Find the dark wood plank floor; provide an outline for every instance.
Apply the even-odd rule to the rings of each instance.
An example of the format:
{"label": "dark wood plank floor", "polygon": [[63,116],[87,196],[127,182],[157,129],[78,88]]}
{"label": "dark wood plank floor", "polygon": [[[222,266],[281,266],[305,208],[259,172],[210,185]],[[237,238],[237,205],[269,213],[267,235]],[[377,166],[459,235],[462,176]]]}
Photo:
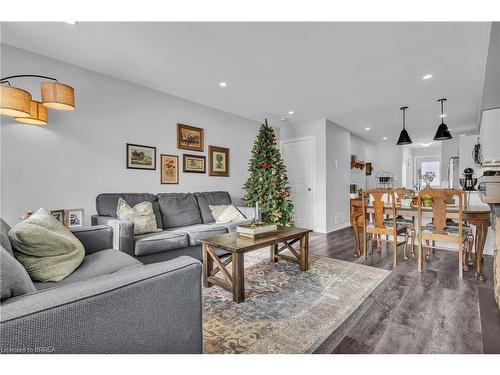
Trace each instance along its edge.
{"label": "dark wood plank floor", "polygon": [[[476,280],[472,270],[465,273],[463,279],[458,279],[458,254],[452,251],[436,250],[430,259],[425,261],[423,274],[418,272],[415,257],[405,261],[399,253],[398,258],[398,266],[392,272],[339,328],[317,349],[316,353],[482,353],[500,353],[500,338],[484,332],[498,332],[500,325],[498,310],[491,300],[493,293],[492,279],[493,257],[485,254],[483,270],[488,279],[484,284]],[[374,253],[367,261],[353,256],[354,242],[352,228],[345,229],[327,234],[313,234],[310,244],[310,252],[316,254],[390,270],[392,269],[392,249],[383,247],[382,254]]]}

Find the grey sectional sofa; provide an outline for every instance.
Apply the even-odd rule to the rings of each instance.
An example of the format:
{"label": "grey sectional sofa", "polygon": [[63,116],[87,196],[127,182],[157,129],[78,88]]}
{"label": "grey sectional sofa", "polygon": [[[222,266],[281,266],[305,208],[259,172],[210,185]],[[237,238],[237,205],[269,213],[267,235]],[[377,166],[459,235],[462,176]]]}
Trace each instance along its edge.
{"label": "grey sectional sofa", "polygon": [[148,265],[144,265],[132,257],[113,248],[113,232],[109,226],[96,226],[72,231],[85,247],[85,257],[81,265],[63,281],[55,283],[33,283],[21,264],[15,259],[7,233],[10,227],[0,218],[0,353],[202,353],[202,326],[201,265],[198,260],[188,257],[179,257],[171,261]]}
{"label": "grey sectional sofa", "polygon": [[[229,193],[222,191],[213,192],[181,193],[160,193],[155,195],[148,193],[112,193],[100,194],[96,199],[96,207],[97,215],[92,215],[92,225],[98,225],[107,224],[114,228],[115,236],[115,247],[139,260],[144,263],[150,263],[172,259],[183,255],[187,255],[200,259],[201,253],[199,240],[207,237],[235,231],[238,224],[249,223],[255,216],[255,208],[237,207],[247,219],[241,221],[224,224],[216,224],[208,205],[220,205],[232,203]],[[116,209],[119,198],[124,199],[131,207],[146,200],[152,203],[157,222],[158,232],[134,236],[133,222],[116,219]]]}

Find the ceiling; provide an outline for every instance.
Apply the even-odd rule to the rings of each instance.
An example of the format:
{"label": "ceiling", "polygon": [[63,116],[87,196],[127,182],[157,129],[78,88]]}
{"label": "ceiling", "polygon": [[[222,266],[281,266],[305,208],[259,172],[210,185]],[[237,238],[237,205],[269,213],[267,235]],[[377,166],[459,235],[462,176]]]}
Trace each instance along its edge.
{"label": "ceiling", "polygon": [[[387,142],[396,142],[401,126],[400,106],[407,105],[407,128],[415,143],[431,141],[440,119],[437,98],[448,97],[446,122],[454,134],[477,129],[490,27],[491,23],[355,23],[157,23],[119,22],[65,24],[67,23],[2,23],[2,42],[122,79],[259,121],[267,117],[273,126],[285,126],[302,121],[326,118],[371,141],[382,142],[382,137],[388,137]],[[434,76],[424,81],[422,76],[429,73]],[[279,122],[282,116],[289,117],[289,122]],[[219,81],[227,82],[227,87],[221,89]],[[293,109],[294,115],[286,114]]]}

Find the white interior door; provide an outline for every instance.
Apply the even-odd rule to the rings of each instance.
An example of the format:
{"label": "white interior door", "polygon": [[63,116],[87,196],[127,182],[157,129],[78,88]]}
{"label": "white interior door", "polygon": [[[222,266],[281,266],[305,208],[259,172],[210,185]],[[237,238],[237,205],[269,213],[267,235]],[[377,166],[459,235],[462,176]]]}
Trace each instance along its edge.
{"label": "white interior door", "polygon": [[287,167],[288,177],[292,192],[291,196],[294,207],[294,218],[295,226],[309,229],[313,229],[313,188],[312,184],[313,158],[313,143],[311,139],[305,139],[301,140],[286,140],[281,142],[282,156]]}

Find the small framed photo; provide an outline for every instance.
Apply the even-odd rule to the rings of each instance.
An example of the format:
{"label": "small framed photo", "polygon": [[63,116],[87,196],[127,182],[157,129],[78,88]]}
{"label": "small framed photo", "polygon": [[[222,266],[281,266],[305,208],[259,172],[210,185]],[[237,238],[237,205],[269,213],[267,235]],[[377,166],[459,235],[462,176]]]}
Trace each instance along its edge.
{"label": "small framed photo", "polygon": [[78,227],[82,227],[83,225],[83,220],[84,210],[82,209],[70,209],[68,210],[67,219],[67,226],[70,228]]}
{"label": "small framed photo", "polygon": [[178,184],[179,182],[178,155],[171,155],[161,154],[161,184]]}
{"label": "small framed photo", "polygon": [[127,169],[137,169],[156,170],[156,147],[133,144],[126,144],[127,162]]}
{"label": "small framed photo", "polygon": [[182,149],[193,151],[204,151],[204,129],[178,123],[177,126],[177,148]]}
{"label": "small framed photo", "polygon": [[183,154],[183,172],[186,173],[206,173],[206,158],[207,157],[203,156],[188,154]]}
{"label": "small framed photo", "polygon": [[64,209],[59,209],[57,210],[52,210],[50,211],[51,215],[55,217],[60,223],[66,226],[67,226],[67,217],[68,211]]}
{"label": "small framed photo", "polygon": [[230,166],[229,155],[229,150],[230,149],[216,146],[209,146],[209,175],[214,176],[229,177]]}

